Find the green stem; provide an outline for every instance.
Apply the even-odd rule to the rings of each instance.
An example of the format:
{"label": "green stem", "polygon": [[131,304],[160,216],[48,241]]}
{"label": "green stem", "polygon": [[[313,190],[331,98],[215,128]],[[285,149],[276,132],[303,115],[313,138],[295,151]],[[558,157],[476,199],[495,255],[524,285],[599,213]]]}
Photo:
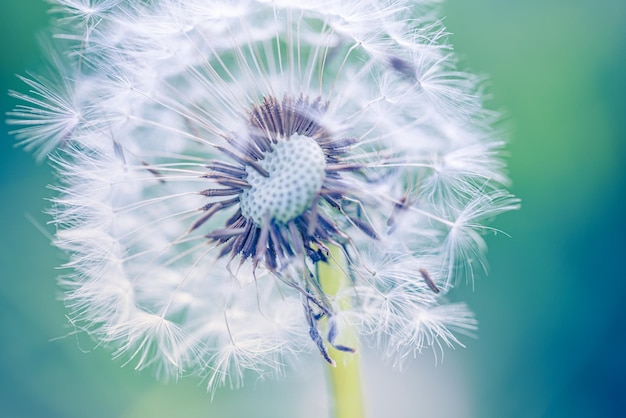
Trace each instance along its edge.
{"label": "green stem", "polygon": [[[358,354],[340,351],[328,346],[329,356],[336,361],[336,367],[328,366],[331,394],[331,407],[334,411],[334,418],[364,418],[364,413],[359,368]],[[340,248],[332,247],[328,263],[318,263],[318,279],[325,294],[329,296],[335,296],[343,289],[351,285],[344,272],[345,260]],[[341,343],[357,349],[358,338],[355,330],[342,327],[341,334]],[[340,309],[345,310],[350,308],[350,301],[346,298],[337,301]]]}

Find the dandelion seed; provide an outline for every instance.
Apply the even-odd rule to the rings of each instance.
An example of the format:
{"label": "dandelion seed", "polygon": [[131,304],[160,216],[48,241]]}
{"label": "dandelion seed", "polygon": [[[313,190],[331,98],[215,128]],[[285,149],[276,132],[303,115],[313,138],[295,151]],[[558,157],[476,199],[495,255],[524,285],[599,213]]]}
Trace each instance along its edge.
{"label": "dandelion seed", "polygon": [[428,273],[425,269],[419,269],[419,271],[422,277],[430,289],[435,293],[440,293],[440,290]]}
{"label": "dandelion seed", "polygon": [[[19,140],[39,155],[50,155],[60,178],[51,212],[58,230],[55,244],[68,253],[67,273],[61,280],[72,323],[138,368],[153,367],[164,377],[197,374],[206,377],[209,387],[241,385],[246,369],[262,374],[281,371],[285,361],[304,351],[317,351],[332,365],[338,352],[351,356],[357,347],[345,339],[345,328],[356,328],[362,339],[400,367],[405,358],[423,350],[461,344],[455,334],[473,331],[477,323],[464,304],[447,304],[445,295],[462,276],[473,277],[476,262],[483,265],[485,219],[517,207],[518,201],[506,192],[507,179],[498,152],[503,142],[492,127],[493,113],[482,108],[480,79],[458,70],[441,24],[423,16],[430,2],[343,0],[339,1],[185,0],[130,2],[115,0],[55,0],[58,22],[53,30],[63,64],[56,65],[59,82],[37,77],[23,79],[32,92],[11,94],[22,102],[9,116]],[[322,265],[333,265],[339,278],[320,279]]]}

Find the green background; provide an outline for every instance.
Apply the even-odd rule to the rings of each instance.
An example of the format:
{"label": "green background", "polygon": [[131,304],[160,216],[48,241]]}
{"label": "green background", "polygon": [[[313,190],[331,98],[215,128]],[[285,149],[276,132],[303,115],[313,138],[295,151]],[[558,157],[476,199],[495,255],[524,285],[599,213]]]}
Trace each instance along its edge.
{"label": "green background", "polygon": [[[487,418],[626,417],[625,307],[626,215],[624,158],[626,153],[626,4],[623,0],[529,0],[521,2],[498,0],[448,0],[443,6],[445,21],[465,68],[489,75],[494,107],[506,110],[510,133],[509,164],[514,193],[523,199],[522,210],[499,217],[495,225],[512,236],[489,237],[491,273],[477,281],[474,289],[461,289],[458,296],[468,301],[480,320],[479,339],[466,341],[468,348],[446,352],[445,362],[435,367],[432,355],[421,356],[402,373],[391,372],[369,355],[365,356],[366,394],[371,417]],[[324,417],[326,406],[323,370],[315,355],[281,379],[259,382],[251,379],[243,390],[219,389],[212,403],[202,383],[191,379],[176,383],[157,383],[148,372],[135,372],[85,340],[71,335],[55,282],[56,268],[64,259],[39,228],[47,222],[45,198],[52,193],[45,186],[54,181],[49,167],[18,148],[4,126],[0,131],[0,417],[116,418],[169,417]],[[14,75],[42,67],[37,35],[48,25],[47,5],[40,0],[2,0],[0,6],[0,111],[7,112],[16,103],[1,91],[24,88]]]}

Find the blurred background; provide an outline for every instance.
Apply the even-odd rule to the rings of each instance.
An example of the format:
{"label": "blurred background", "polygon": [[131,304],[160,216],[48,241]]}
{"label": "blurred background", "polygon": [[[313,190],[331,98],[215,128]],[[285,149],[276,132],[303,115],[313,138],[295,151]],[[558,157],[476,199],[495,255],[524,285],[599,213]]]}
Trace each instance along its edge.
{"label": "blurred background", "polygon": [[[510,234],[489,237],[490,275],[477,281],[474,289],[457,289],[458,298],[467,300],[480,320],[479,339],[464,339],[468,347],[447,352],[443,363],[437,364],[429,353],[413,361],[403,373],[394,372],[366,353],[364,363],[369,418],[388,417],[476,418],[626,417],[626,310],[624,300],[626,285],[626,169],[626,3],[622,0],[528,0],[520,3],[501,0],[448,0],[442,5],[446,25],[465,69],[490,75],[491,106],[506,111],[510,130],[509,163],[514,193],[523,200],[522,210],[499,217],[494,225]],[[56,267],[63,262],[63,255],[51,246],[45,232],[47,185],[54,181],[50,168],[15,146],[4,125],[0,125],[0,344],[0,417],[23,418],[261,417],[323,417],[328,415],[323,366],[315,356],[277,381],[251,381],[241,390],[219,389],[212,403],[204,385],[192,379],[168,383],[156,382],[149,372],[138,372],[112,359],[109,353],[71,335],[55,282]],[[9,89],[26,90],[15,76],[42,67],[37,35],[48,25],[47,4],[40,0],[0,1],[0,109],[3,114],[16,104],[4,93]]]}

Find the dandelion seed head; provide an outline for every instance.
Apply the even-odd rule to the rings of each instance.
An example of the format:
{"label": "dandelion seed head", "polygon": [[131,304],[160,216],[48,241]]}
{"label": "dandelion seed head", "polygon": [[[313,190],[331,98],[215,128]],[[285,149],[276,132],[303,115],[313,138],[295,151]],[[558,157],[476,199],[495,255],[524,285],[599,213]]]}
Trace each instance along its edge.
{"label": "dandelion seed head", "polygon": [[[152,368],[161,376],[201,375],[211,390],[223,384],[240,387],[246,373],[279,374],[303,352],[318,351],[330,363],[329,345],[349,353],[354,348],[345,345],[345,328],[356,328],[364,341],[398,366],[424,349],[463,345],[457,334],[472,333],[477,323],[465,305],[448,303],[445,294],[486,268],[484,233],[493,232],[487,223],[498,214],[517,208],[519,202],[507,192],[502,136],[496,128],[497,114],[484,106],[484,78],[460,70],[445,30],[433,13],[433,1],[169,0],[134,2],[118,0],[52,0],[56,20],[52,31],[56,52],[50,52],[54,77],[23,77],[28,93],[11,92],[20,102],[8,118],[24,148],[52,161],[59,179],[50,211],[57,233],[55,244],[69,255],[61,283],[71,323],[135,368]],[[350,285],[331,294],[323,289],[319,272],[324,264],[337,265]]]}

